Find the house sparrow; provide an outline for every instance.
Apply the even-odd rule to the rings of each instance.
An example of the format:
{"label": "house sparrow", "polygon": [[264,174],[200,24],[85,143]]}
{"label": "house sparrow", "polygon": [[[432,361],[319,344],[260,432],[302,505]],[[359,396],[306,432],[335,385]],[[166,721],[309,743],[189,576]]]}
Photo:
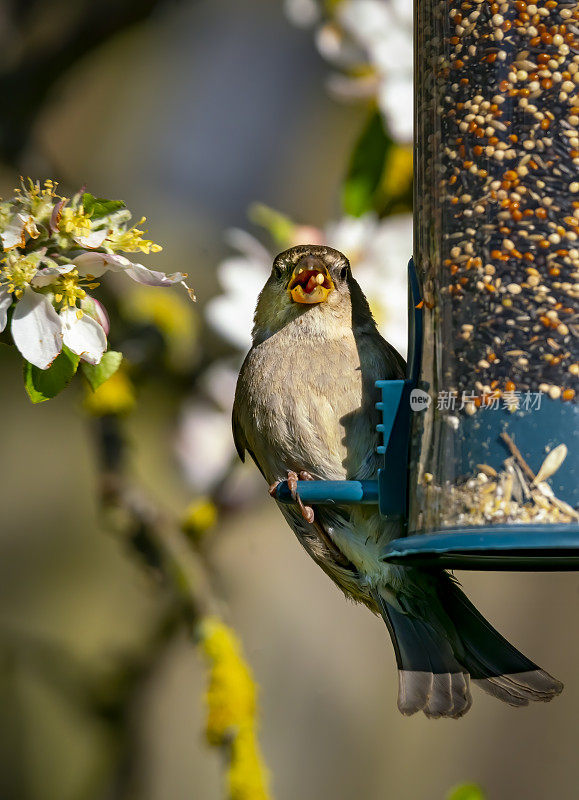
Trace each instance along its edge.
{"label": "house sparrow", "polygon": [[471,706],[470,681],[512,706],[525,706],[531,700],[547,701],[561,692],[563,685],[516,650],[481,616],[448,573],[385,564],[380,558],[381,551],[390,540],[404,534],[400,518],[382,518],[376,507],[364,505],[306,507],[295,493],[297,478],[322,480],[375,479],[382,461],[376,450],[378,442],[375,380],[404,378],[405,361],[379,334],[367,302],[343,254],[327,246],[305,245],[292,248],[278,255],[257,303],[252,347],[240,370],[233,411],[234,440],[241,459],[248,451],[273,491],[278,483],[288,479],[297,504],[278,506],[304,548],[345,594],[383,617],[393,642],[399,673],[398,707],[404,715],[422,710],[428,717],[461,717]]}

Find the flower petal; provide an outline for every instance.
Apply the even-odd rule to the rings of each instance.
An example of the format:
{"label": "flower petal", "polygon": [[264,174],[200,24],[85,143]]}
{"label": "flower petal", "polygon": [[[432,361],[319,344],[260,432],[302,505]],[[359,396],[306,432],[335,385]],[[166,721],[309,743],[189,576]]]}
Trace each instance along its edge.
{"label": "flower petal", "polygon": [[107,339],[102,326],[87,314],[83,314],[81,318],[77,318],[77,308],[66,307],[59,313],[62,321],[64,337],[64,344],[73,352],[90,364],[98,364],[107,348]]}
{"label": "flower petal", "polygon": [[387,35],[395,25],[390,5],[379,0],[357,0],[357,2],[346,2],[339,6],[336,15],[341,26],[347,30],[350,35],[355,37],[366,46],[370,43]]}
{"label": "flower petal", "polygon": [[268,277],[271,267],[272,256],[269,257],[270,266],[263,266],[259,263],[240,257],[233,257],[225,259],[218,267],[217,271],[220,285],[227,291],[231,290],[237,295],[241,295],[250,300],[256,299]]}
{"label": "flower petal", "polygon": [[60,266],[52,267],[46,267],[38,270],[31,283],[34,288],[44,287],[53,282],[56,276],[70,272],[76,267],[73,263]]}
{"label": "flower petal", "polygon": [[63,208],[67,204],[68,200],[67,198],[62,198],[55,204],[52,211],[49,225],[51,232],[58,232],[58,227],[61,217]]}
{"label": "flower petal", "polygon": [[109,233],[107,228],[96,231],[92,231],[85,235],[80,235],[73,237],[75,242],[79,244],[80,246],[95,249],[101,246]]}
{"label": "flower petal", "polygon": [[150,270],[143,265],[139,264],[131,263],[131,266],[126,268],[125,273],[135,281],[142,284],[150,286],[164,286],[173,285],[184,281],[186,275],[179,272],[168,275],[158,271]]}
{"label": "flower petal", "polygon": [[358,66],[366,60],[364,48],[350,37],[346,36],[344,31],[331,22],[321,26],[317,31],[315,35],[315,41],[320,54],[337,67],[348,69]]}
{"label": "flower petal", "polygon": [[412,4],[407,2],[407,0],[390,0],[392,10],[394,15],[401,25],[405,25],[410,31],[413,23],[413,11]]}
{"label": "flower petal", "polygon": [[90,295],[86,295],[80,302],[81,310],[90,316],[101,325],[106,335],[108,336],[110,329],[110,321],[106,309],[100,301]]}
{"label": "flower petal", "polygon": [[264,266],[268,272],[270,271],[272,258],[268,250],[262,245],[260,241],[246,231],[236,228],[231,228],[226,231],[225,236],[225,240],[232,248],[237,250],[241,253],[248,259]]}
{"label": "flower petal", "polygon": [[251,300],[240,302],[240,296],[236,293],[229,293],[212,298],[205,306],[205,315],[210,325],[225,339],[244,352],[251,346],[252,340],[251,333],[253,325],[253,312],[259,292],[259,288]]}
{"label": "flower petal", "polygon": [[127,268],[132,263],[126,258],[119,255],[110,255],[105,253],[95,252],[84,252],[77,256],[73,260],[74,265],[78,270],[79,274],[85,276],[90,275],[95,278],[99,277],[107,271],[121,271]]}
{"label": "flower petal", "polygon": [[378,219],[375,213],[370,212],[358,217],[345,216],[338,221],[329,223],[326,227],[327,243],[345,254],[353,263],[361,259],[368,245],[375,235],[378,227]]}
{"label": "flower petal", "polygon": [[[186,406],[182,413],[175,444],[177,457],[188,482],[197,492],[208,492],[218,484],[236,457],[230,430],[230,414],[212,408],[208,403],[194,402]],[[199,452],[204,454],[203,460],[199,458]]]}
{"label": "flower petal", "polygon": [[12,337],[16,346],[25,359],[41,369],[47,369],[62,349],[63,337],[61,320],[47,297],[26,286],[23,296],[16,304],[11,326]]}
{"label": "flower petal", "polygon": [[24,247],[26,243],[25,227],[27,223],[28,219],[25,215],[18,213],[12,217],[10,221],[0,234],[0,237],[4,250],[7,251],[16,247]]}
{"label": "flower petal", "polygon": [[336,73],[329,75],[326,84],[329,91],[337,100],[349,101],[363,99],[375,96],[380,84],[379,78],[375,72],[370,73],[356,77]]}
{"label": "flower petal", "polygon": [[158,271],[151,270],[141,264],[134,263],[123,256],[103,253],[92,253],[88,252],[81,254],[74,259],[74,263],[81,275],[90,275],[94,277],[98,277],[108,270],[117,272],[123,271],[136,282],[150,286],[167,286],[184,282],[186,275],[179,272],[168,275]]}
{"label": "flower petal", "polygon": [[412,79],[411,74],[405,75],[393,75],[382,82],[378,95],[378,104],[383,114],[387,119],[391,133],[397,141],[406,142],[411,142],[413,134],[413,100]]}
{"label": "flower petal", "polygon": [[12,294],[8,292],[5,288],[0,288],[0,333],[5,329],[7,321],[7,312],[11,304],[13,299]]}
{"label": "flower petal", "polygon": [[292,23],[300,27],[309,27],[318,21],[321,12],[316,0],[284,0],[284,9],[287,16]]}

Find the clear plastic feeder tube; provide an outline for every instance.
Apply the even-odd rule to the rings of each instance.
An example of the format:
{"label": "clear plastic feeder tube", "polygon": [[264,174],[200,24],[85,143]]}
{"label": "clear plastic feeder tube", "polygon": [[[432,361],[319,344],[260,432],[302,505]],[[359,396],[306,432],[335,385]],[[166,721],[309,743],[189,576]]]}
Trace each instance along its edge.
{"label": "clear plastic feeder tube", "polygon": [[577,524],[579,497],[579,312],[579,3],[566,0],[491,3],[486,0],[416,0],[415,141],[415,261],[423,292],[425,332],[421,379],[432,400],[427,411],[414,414],[411,455],[410,531],[425,531],[478,526]]}

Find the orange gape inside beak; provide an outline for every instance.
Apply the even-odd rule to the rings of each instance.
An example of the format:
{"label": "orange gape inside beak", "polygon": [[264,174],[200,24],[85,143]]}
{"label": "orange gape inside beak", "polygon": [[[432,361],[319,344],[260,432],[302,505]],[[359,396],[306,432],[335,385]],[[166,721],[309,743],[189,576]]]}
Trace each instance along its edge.
{"label": "orange gape inside beak", "polygon": [[334,285],[326,268],[321,264],[317,266],[302,262],[297,265],[288,286],[288,292],[294,302],[306,304],[314,304],[324,302],[327,298],[330,292],[334,289]]}

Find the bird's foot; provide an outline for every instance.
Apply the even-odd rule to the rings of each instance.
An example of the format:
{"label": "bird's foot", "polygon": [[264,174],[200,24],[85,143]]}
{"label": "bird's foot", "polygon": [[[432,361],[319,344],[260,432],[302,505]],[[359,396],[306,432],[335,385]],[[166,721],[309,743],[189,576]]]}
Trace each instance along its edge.
{"label": "bird's foot", "polygon": [[[335,544],[330,536],[324,529],[320,523],[314,519],[314,512],[310,507],[304,506],[307,510],[311,511],[311,520],[304,516],[307,521],[311,523],[316,531],[318,536],[331,554],[335,561],[342,566],[352,569],[352,565]],[[302,469],[299,474],[299,479],[305,481],[311,481],[316,479],[308,472]]]}
{"label": "bird's foot", "polygon": [[[291,470],[287,474],[287,481],[289,489],[293,499],[297,504],[304,519],[310,524],[314,522],[314,513],[313,508],[304,504],[301,499],[297,490],[297,484],[298,480],[313,480],[313,477],[306,471],[300,471],[299,475],[295,471]],[[269,486],[269,493],[273,498],[281,481],[278,480]]]}
{"label": "bird's foot", "polygon": [[307,471],[303,470],[298,475],[293,471],[288,471],[288,486],[294,500],[300,509],[303,518],[310,524],[314,522],[314,512],[312,507],[305,505],[301,499],[297,490],[297,480],[313,480],[313,477]]}
{"label": "bird's foot", "polygon": [[[303,470],[298,473],[294,471],[288,471],[287,476],[288,487],[305,520],[312,525],[322,543],[331,555],[334,561],[338,564],[354,572],[355,569],[346,556],[342,553],[322,526],[315,518],[314,511],[310,506],[306,506],[301,499],[297,490],[297,485],[298,479],[304,481],[311,481],[316,479],[308,472]],[[274,498],[278,487],[282,481],[278,480],[269,487],[269,493]]]}

